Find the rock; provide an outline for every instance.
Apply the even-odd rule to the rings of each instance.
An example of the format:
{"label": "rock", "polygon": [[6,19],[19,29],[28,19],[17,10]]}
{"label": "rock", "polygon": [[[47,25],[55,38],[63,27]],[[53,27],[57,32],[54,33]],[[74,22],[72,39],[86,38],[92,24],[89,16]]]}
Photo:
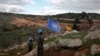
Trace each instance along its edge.
{"label": "rock", "polygon": [[18,52],[17,55],[20,55],[22,53]]}
{"label": "rock", "polygon": [[63,35],[64,35],[68,34],[73,32],[65,31]]}
{"label": "rock", "polygon": [[37,56],[37,49],[35,49],[30,52],[24,55],[25,56]]}
{"label": "rock", "polygon": [[48,50],[49,48],[54,47],[56,46],[55,42],[51,42],[49,43],[44,45],[44,50]]}
{"label": "rock", "polygon": [[15,45],[15,46],[8,49],[9,50],[17,49],[21,46],[19,45]]}
{"label": "rock", "polygon": [[73,48],[82,46],[83,42],[82,44],[82,40],[78,39],[60,39],[56,42],[57,46],[62,47],[66,47]]}
{"label": "rock", "polygon": [[84,36],[84,42],[88,40],[89,39],[99,39],[100,41],[100,30],[95,30],[97,31],[93,31],[89,33],[85,38]]}
{"label": "rock", "polygon": [[100,29],[100,24],[98,24],[94,25],[93,27],[91,27],[90,31],[93,31],[97,29]]}
{"label": "rock", "polygon": [[100,54],[100,44],[97,45],[95,44],[91,46],[91,55],[94,56],[96,54]]}
{"label": "rock", "polygon": [[50,45],[49,44],[45,44],[44,46],[44,50],[48,50],[50,47]]}

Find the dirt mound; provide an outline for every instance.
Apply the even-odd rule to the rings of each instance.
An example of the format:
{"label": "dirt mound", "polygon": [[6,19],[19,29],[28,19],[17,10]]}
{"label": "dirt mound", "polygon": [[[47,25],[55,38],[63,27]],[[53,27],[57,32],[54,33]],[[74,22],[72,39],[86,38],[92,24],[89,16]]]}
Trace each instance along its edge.
{"label": "dirt mound", "polygon": [[35,25],[40,26],[46,26],[47,22],[46,22],[42,20],[29,20],[21,18],[16,18],[16,19],[10,22],[8,22],[19,27],[27,27]]}

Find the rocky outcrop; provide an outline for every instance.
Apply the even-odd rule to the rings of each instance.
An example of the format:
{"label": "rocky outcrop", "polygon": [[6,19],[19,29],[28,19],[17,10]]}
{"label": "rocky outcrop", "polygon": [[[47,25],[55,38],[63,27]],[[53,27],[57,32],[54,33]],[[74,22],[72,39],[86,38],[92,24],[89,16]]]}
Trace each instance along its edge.
{"label": "rocky outcrop", "polygon": [[95,30],[97,31],[93,31],[89,33],[85,38],[84,36],[84,42],[88,40],[89,39],[99,39],[100,41],[100,30]]}
{"label": "rocky outcrop", "polygon": [[90,31],[94,31],[95,30],[100,29],[100,24],[96,24],[98,25],[93,25],[95,26],[91,27]]}
{"label": "rocky outcrop", "polygon": [[36,56],[37,52],[37,49],[35,49],[25,55],[23,56]]}
{"label": "rocky outcrop", "polygon": [[100,44],[97,45],[95,44],[91,46],[91,55],[94,56],[96,54],[100,54]]}
{"label": "rocky outcrop", "polygon": [[82,46],[83,42],[82,44],[82,40],[78,39],[60,39],[56,41],[57,46],[62,47],[66,47],[73,48]]}
{"label": "rocky outcrop", "polygon": [[51,42],[49,43],[44,45],[44,50],[48,50],[48,49],[56,46],[55,42]]}

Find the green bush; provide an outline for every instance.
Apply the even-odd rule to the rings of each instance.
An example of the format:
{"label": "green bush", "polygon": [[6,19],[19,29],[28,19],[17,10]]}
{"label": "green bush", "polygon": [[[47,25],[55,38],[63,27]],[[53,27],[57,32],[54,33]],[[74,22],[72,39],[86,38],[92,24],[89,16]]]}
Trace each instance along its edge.
{"label": "green bush", "polygon": [[4,30],[5,31],[10,31],[15,29],[15,27],[13,25],[7,24],[6,25],[5,24],[3,28]]}

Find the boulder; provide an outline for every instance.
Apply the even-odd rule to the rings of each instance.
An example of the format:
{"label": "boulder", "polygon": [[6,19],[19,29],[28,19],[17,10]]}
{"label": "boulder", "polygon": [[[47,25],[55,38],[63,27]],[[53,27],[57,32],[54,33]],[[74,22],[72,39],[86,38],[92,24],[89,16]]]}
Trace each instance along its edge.
{"label": "boulder", "polygon": [[90,31],[94,31],[95,30],[100,29],[100,24],[98,24],[94,25],[93,27],[91,27]]}
{"label": "boulder", "polygon": [[90,32],[84,39],[100,39],[100,30],[95,30],[97,31]]}
{"label": "boulder", "polygon": [[99,39],[100,41],[100,30],[95,30],[97,31],[93,31],[89,33],[89,34],[84,37],[84,42],[85,42],[89,39]]}
{"label": "boulder", "polygon": [[37,56],[37,49],[34,49],[28,53],[22,56]]}
{"label": "boulder", "polygon": [[51,42],[49,43],[44,45],[44,50],[48,50],[49,48],[56,47],[56,46],[55,42]]}
{"label": "boulder", "polygon": [[96,45],[98,44],[95,44],[91,46],[91,55],[93,56],[97,54],[100,54],[100,44]]}
{"label": "boulder", "polygon": [[57,46],[62,47],[76,48],[82,46],[82,44],[83,44],[81,39],[60,39],[56,41]]}

